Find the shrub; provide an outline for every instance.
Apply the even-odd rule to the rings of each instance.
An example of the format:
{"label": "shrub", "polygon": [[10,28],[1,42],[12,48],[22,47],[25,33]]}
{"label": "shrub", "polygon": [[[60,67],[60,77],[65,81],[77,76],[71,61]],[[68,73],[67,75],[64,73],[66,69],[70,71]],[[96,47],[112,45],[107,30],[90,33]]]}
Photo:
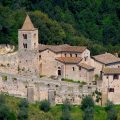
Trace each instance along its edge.
{"label": "shrub", "polygon": [[107,120],[117,120],[117,109],[116,111],[113,107],[113,109],[109,110],[107,114]]}
{"label": "shrub", "polygon": [[28,110],[24,107],[22,108],[21,108],[18,114],[18,120],[27,120],[28,118]]}
{"label": "shrub", "polygon": [[83,120],[94,120],[94,111],[92,107],[87,107],[84,111]]}
{"label": "shrub", "polygon": [[107,111],[111,110],[113,107],[113,102],[112,102],[108,100],[106,104],[105,109]]}
{"label": "shrub", "polygon": [[72,108],[72,107],[69,101],[67,99],[63,102],[62,109],[63,111],[67,109],[70,111]]}
{"label": "shrub", "polygon": [[41,101],[39,106],[40,110],[45,111],[43,112],[48,112],[50,109],[50,104],[48,100],[45,100]]}
{"label": "shrub", "polygon": [[62,112],[61,120],[72,120],[72,118],[70,114],[70,111],[67,109],[66,109],[63,111]]}
{"label": "shrub", "polygon": [[5,96],[2,94],[0,94],[0,105],[3,104],[5,104]]}
{"label": "shrub", "polygon": [[18,119],[19,120],[27,120],[28,118],[28,105],[29,105],[27,100],[26,99],[22,99],[19,104],[18,106],[19,106]]}
{"label": "shrub", "polygon": [[5,96],[2,94],[0,96],[0,120],[16,120],[15,114],[14,113],[10,111],[10,109],[6,104]]}
{"label": "shrub", "polygon": [[117,120],[117,111],[114,107],[114,105],[111,101],[107,101],[107,103],[105,109],[107,113],[107,120]]}
{"label": "shrub", "polygon": [[19,108],[28,108],[28,104],[29,105],[27,100],[26,99],[22,99],[19,104]]}
{"label": "shrub", "polygon": [[92,108],[90,107],[94,108],[94,102],[91,96],[85,96],[82,100],[81,104],[81,108],[83,111],[88,108]]}
{"label": "shrub", "polygon": [[62,109],[62,113],[61,120],[72,120],[72,118],[70,112],[70,111],[72,107],[69,101],[66,99],[63,104]]}
{"label": "shrub", "polygon": [[7,81],[7,76],[3,75],[2,78],[3,81]]}

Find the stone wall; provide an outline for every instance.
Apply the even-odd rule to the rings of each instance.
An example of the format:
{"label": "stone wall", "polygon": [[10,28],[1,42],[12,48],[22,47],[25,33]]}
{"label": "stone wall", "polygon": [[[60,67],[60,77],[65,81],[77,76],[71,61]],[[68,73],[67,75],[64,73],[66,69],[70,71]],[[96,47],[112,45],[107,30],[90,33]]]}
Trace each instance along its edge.
{"label": "stone wall", "polygon": [[[27,99],[31,102],[36,101],[40,101],[45,99],[49,99],[52,103],[53,104],[62,104],[65,99],[69,99],[72,104],[80,104],[80,103],[82,99],[85,95],[91,94],[96,90],[96,86],[90,86],[86,85],[82,86],[79,84],[75,83],[71,83],[55,80],[48,78],[40,78],[33,76],[29,76],[29,77],[17,75],[9,74],[0,73],[0,90],[1,92],[5,92],[11,95],[13,95],[18,97],[29,98]],[[7,76],[7,80],[6,78]]]}
{"label": "stone wall", "polygon": [[0,71],[4,72],[13,73],[15,73],[13,74],[17,73],[18,63],[18,53],[16,52],[7,54],[3,55],[0,55]]}

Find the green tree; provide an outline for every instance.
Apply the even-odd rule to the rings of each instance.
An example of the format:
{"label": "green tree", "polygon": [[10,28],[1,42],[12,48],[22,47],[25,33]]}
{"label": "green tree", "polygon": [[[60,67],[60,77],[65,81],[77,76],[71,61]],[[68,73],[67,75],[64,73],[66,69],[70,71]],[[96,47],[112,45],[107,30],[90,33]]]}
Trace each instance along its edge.
{"label": "green tree", "polygon": [[70,113],[72,107],[69,101],[66,99],[63,104],[62,109],[62,113],[61,120],[72,120],[72,117]]}
{"label": "green tree", "polygon": [[92,107],[87,107],[84,111],[83,120],[94,120],[94,111]]}
{"label": "green tree", "polygon": [[19,106],[18,119],[19,120],[27,120],[28,118],[28,105],[29,105],[27,100],[26,99],[22,99],[19,104],[18,106]]}
{"label": "green tree", "polygon": [[50,105],[49,101],[45,100],[44,100],[42,101],[41,101],[39,106],[40,110],[45,111],[43,112],[48,112],[50,109]]}
{"label": "green tree", "polygon": [[5,96],[2,94],[0,94],[0,120],[16,120],[15,114],[11,111],[9,107],[7,106]]}
{"label": "green tree", "polygon": [[107,120],[117,120],[117,113],[118,113],[114,106],[113,102],[112,102],[108,100],[106,105],[105,108],[105,109],[107,113]]}
{"label": "green tree", "polygon": [[91,96],[85,96],[82,100],[81,104],[81,108],[83,111],[88,108],[94,108],[94,104],[95,105],[93,100]]}

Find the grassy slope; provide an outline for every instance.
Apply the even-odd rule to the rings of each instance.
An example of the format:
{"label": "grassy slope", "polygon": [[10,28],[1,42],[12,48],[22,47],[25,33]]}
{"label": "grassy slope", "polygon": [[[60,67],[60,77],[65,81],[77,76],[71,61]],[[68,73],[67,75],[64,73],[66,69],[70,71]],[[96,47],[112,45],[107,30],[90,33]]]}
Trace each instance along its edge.
{"label": "grassy slope", "polygon": [[[45,113],[39,110],[38,104],[30,104],[29,107],[29,120],[60,120],[61,112],[61,105],[56,105],[58,106],[52,107],[53,108],[49,111],[51,112]],[[6,100],[8,105],[10,106],[11,110],[13,110],[17,115],[18,109],[18,104],[20,100],[21,99],[13,97],[7,96],[6,95]],[[103,107],[96,106],[95,109],[95,120],[106,120],[106,112],[105,112]],[[82,112],[79,108],[79,106],[74,106],[72,109],[71,113],[73,118],[75,118],[72,120],[82,120]],[[118,120],[120,120],[120,105],[118,106],[116,106],[116,108],[118,111]]]}

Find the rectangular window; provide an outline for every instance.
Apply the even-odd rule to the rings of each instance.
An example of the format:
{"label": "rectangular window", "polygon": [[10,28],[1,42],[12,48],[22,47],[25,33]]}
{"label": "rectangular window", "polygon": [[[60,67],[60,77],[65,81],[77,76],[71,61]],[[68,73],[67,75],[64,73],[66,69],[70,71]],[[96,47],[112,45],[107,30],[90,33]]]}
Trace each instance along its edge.
{"label": "rectangular window", "polygon": [[75,71],[75,69],[76,68],[72,67],[73,71]]}
{"label": "rectangular window", "polygon": [[114,88],[109,88],[109,92],[114,92]]}
{"label": "rectangular window", "polygon": [[27,39],[27,34],[23,34],[23,38],[26,39]]}
{"label": "rectangular window", "polygon": [[74,55],[77,57],[77,54]]}
{"label": "rectangular window", "polygon": [[119,75],[115,74],[113,75],[113,79],[119,79]]}
{"label": "rectangular window", "polygon": [[87,61],[88,57],[89,56],[83,58],[85,59],[83,60]]}
{"label": "rectangular window", "polygon": [[24,44],[23,42],[23,47],[26,48],[27,48],[27,44]]}
{"label": "rectangular window", "polygon": [[70,57],[72,57],[72,54],[70,54]]}
{"label": "rectangular window", "polygon": [[64,54],[65,56],[66,58],[66,53]]}
{"label": "rectangular window", "polygon": [[81,70],[81,67],[79,67],[79,70]]}
{"label": "rectangular window", "polygon": [[39,60],[41,60],[41,55],[39,55]]}

